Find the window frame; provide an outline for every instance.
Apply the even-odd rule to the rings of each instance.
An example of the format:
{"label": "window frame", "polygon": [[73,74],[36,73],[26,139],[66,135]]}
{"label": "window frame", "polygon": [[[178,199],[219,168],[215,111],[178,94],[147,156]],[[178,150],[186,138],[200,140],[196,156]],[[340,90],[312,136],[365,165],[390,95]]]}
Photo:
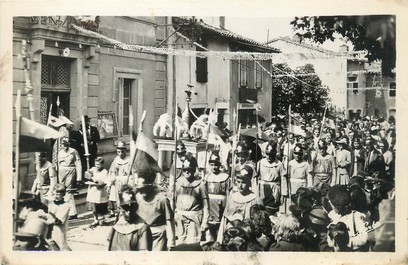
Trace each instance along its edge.
{"label": "window frame", "polygon": [[132,99],[131,101],[133,112],[133,126],[136,126],[140,120],[143,110],[144,105],[143,102],[143,86],[142,71],[133,69],[123,68],[114,67],[113,89],[112,94],[112,102],[114,102],[117,115],[118,127],[118,137],[126,142],[130,142],[130,137],[131,133],[129,130],[129,134],[124,134],[123,129],[123,118],[122,114],[123,108],[123,104],[122,93],[123,85],[120,80],[123,79],[129,79],[133,80],[131,88],[131,95]]}

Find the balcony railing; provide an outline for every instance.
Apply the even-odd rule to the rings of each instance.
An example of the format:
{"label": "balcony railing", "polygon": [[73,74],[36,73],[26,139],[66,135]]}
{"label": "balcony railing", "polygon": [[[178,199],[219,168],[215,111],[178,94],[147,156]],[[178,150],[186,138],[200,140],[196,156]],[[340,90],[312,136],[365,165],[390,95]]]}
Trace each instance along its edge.
{"label": "balcony railing", "polygon": [[58,28],[65,28],[67,31],[70,27],[70,23],[76,25],[92,31],[99,32],[99,20],[100,22],[99,16],[43,16],[35,16],[30,18],[30,24],[47,25],[52,26]]}

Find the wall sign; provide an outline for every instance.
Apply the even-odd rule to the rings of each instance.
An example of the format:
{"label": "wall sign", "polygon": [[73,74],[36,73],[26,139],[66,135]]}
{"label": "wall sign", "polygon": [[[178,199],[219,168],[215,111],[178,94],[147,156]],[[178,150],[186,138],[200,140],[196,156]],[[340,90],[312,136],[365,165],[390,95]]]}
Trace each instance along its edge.
{"label": "wall sign", "polygon": [[102,139],[113,138],[118,137],[118,126],[115,113],[109,112],[100,112],[99,114],[98,112],[97,124],[97,128],[99,132],[101,140]]}

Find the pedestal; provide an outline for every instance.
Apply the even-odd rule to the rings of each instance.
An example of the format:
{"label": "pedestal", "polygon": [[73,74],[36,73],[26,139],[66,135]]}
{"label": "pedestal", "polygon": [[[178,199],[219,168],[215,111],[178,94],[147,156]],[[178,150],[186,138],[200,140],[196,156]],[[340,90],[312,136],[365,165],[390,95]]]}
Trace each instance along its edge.
{"label": "pedestal", "polygon": [[[199,168],[200,167],[204,167],[205,163],[205,152],[207,151],[211,151],[213,147],[213,144],[208,144],[208,150],[206,150],[206,142],[183,141],[186,147],[187,152],[190,152],[197,160]],[[163,163],[163,158],[166,151],[173,152],[175,151],[175,141],[172,139],[154,139],[154,140],[158,146],[158,164],[162,169]],[[210,156],[207,156],[207,160],[208,158]]]}

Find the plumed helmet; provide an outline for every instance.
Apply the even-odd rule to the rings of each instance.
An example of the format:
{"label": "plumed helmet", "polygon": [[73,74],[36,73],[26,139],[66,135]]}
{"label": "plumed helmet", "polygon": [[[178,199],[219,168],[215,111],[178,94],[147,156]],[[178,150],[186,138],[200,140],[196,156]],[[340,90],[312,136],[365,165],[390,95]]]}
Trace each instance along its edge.
{"label": "plumed helmet", "polygon": [[237,179],[240,179],[246,182],[249,182],[252,178],[253,173],[253,169],[252,167],[248,165],[244,165],[244,166],[239,172],[236,176]]}
{"label": "plumed helmet", "polygon": [[221,164],[221,159],[218,151],[213,151],[210,156],[209,161],[209,163],[213,163],[219,165]]}
{"label": "plumed helmet", "polygon": [[182,142],[184,141],[178,140],[176,143],[176,153],[182,153],[186,151],[186,148],[184,143]]}
{"label": "plumed helmet", "polygon": [[277,143],[274,141],[269,141],[265,149],[265,153],[268,155],[270,155],[274,153],[276,154],[277,150]]}
{"label": "plumed helmet", "polygon": [[126,147],[126,143],[123,141],[119,141],[116,148],[119,149],[126,150],[127,148]]}
{"label": "plumed helmet", "polygon": [[182,163],[182,170],[194,170],[196,169],[198,165],[197,164],[197,160],[193,157],[191,155],[187,155],[189,156],[186,156],[184,161]]}

